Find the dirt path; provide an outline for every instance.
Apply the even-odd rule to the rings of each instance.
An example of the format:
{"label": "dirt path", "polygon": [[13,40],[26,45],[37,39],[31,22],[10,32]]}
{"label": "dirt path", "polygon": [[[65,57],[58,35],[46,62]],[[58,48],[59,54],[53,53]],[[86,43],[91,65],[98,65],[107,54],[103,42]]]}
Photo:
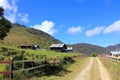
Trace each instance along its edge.
{"label": "dirt path", "polygon": [[98,57],[97,59],[98,65],[100,76],[101,79],[99,80],[111,80],[111,79],[108,72],[105,67],[104,67],[102,63],[99,59]]}
{"label": "dirt path", "polygon": [[108,72],[99,59],[100,58],[95,57],[97,58],[91,58],[89,62],[83,70],[78,74],[77,78],[73,79],[76,80],[111,80],[111,79]]}

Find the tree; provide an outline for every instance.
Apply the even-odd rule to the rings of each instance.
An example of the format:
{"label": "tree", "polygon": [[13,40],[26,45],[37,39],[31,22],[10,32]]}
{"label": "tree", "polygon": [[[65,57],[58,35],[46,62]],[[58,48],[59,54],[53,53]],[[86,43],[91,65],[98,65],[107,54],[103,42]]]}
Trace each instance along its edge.
{"label": "tree", "polygon": [[4,10],[1,6],[0,8],[0,16],[1,16],[4,14]]}
{"label": "tree", "polygon": [[1,6],[0,8],[0,39],[2,39],[3,40],[6,35],[7,37],[7,34],[9,31],[11,27],[11,22],[4,18],[6,17],[2,16],[4,15],[4,10]]}

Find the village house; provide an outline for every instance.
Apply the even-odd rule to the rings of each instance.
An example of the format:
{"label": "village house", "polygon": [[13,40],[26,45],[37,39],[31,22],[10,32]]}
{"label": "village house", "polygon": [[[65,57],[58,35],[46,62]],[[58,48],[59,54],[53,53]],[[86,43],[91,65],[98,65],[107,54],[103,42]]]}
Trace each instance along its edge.
{"label": "village house", "polygon": [[37,45],[20,45],[22,46],[18,46],[18,48],[25,49],[30,49],[37,50],[41,48]]}
{"label": "village house", "polygon": [[25,49],[30,49],[34,48],[30,45],[21,45],[19,46],[18,47],[18,48]]}
{"label": "village house", "polygon": [[120,56],[120,51],[110,51],[109,55],[110,53],[110,56],[115,56],[116,57]]}
{"label": "village house", "polygon": [[50,47],[50,49],[58,52],[66,52],[67,46],[65,44],[61,43],[59,44],[52,44]]}

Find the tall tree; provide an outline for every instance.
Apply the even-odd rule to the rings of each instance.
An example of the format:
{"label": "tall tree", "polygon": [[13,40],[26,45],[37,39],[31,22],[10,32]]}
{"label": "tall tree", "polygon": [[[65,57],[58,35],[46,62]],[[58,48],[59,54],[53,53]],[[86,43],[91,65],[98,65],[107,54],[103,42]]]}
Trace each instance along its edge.
{"label": "tall tree", "polygon": [[3,16],[4,12],[4,10],[1,6],[0,8],[0,17]]}
{"label": "tall tree", "polygon": [[6,17],[2,16],[4,15],[4,10],[1,6],[0,8],[0,39],[2,39],[3,40],[6,35],[7,37],[7,34],[9,31],[11,27],[11,22],[4,18]]}

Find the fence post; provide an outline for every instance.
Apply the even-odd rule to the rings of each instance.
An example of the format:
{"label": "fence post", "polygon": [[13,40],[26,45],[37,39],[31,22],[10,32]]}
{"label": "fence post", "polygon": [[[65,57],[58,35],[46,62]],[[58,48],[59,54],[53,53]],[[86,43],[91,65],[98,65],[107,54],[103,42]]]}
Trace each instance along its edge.
{"label": "fence post", "polygon": [[33,60],[32,62],[32,66],[33,68],[35,58],[33,55],[32,60]]}
{"label": "fence post", "polygon": [[24,56],[23,58],[23,63],[22,68],[24,71],[24,64],[25,66],[24,61]]}
{"label": "fence post", "polygon": [[47,57],[45,55],[45,63],[47,61]]}
{"label": "fence post", "polygon": [[55,67],[55,63],[56,59],[54,59],[54,65]]}
{"label": "fence post", "polygon": [[10,80],[13,80],[13,57],[10,57],[11,64],[10,65],[10,69],[11,73],[10,76]]}

